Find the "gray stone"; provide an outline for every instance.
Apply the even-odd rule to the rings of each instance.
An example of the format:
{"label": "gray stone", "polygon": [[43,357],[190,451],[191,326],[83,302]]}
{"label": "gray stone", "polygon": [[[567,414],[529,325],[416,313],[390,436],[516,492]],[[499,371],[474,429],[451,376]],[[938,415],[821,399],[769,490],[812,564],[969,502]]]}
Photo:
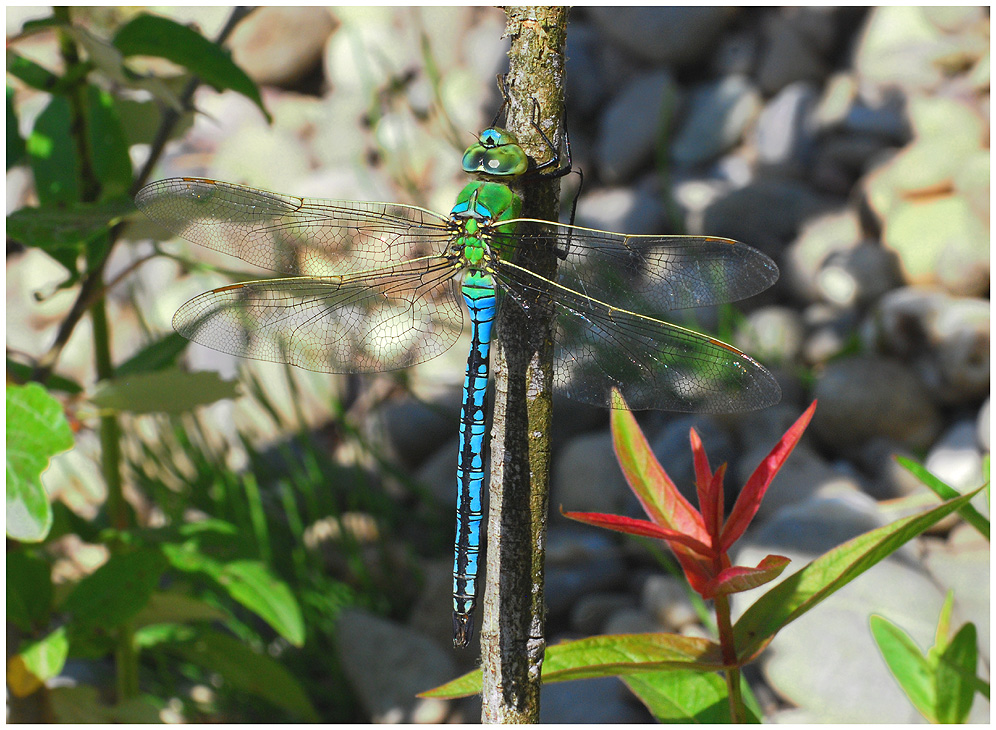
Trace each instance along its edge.
{"label": "gray stone", "polygon": [[613,724],[644,723],[651,721],[647,711],[633,702],[629,692],[618,679],[612,676],[568,682],[544,683],[541,688],[540,707],[540,722],[546,724],[609,723]]}
{"label": "gray stone", "polygon": [[899,286],[902,282],[899,259],[894,252],[876,243],[864,242],[854,248],[832,253],[823,264],[817,276],[816,285],[823,300],[840,307],[851,307],[865,305],[876,300],[888,291]]}
{"label": "gray stone", "polygon": [[760,95],[745,76],[730,76],[696,89],[689,98],[688,107],[671,147],[671,157],[677,165],[691,166],[712,160],[738,143],[746,130],[760,111],[761,105]]}
{"label": "gray stone", "polygon": [[550,616],[564,615],[584,595],[618,588],[625,577],[625,567],[615,543],[615,537],[607,531],[573,522],[566,523],[558,516],[548,530],[547,543],[545,597]]}
{"label": "gray stone", "polygon": [[967,419],[955,423],[935,441],[923,463],[926,469],[959,492],[964,492],[982,485],[985,480],[982,469],[982,455],[978,449],[975,424]]}
{"label": "gray stone", "polygon": [[[772,94],[796,81],[820,82],[830,70],[820,45],[827,45],[820,42],[818,29],[828,27],[827,9],[807,8],[791,8],[765,17],[764,30],[765,41],[757,74],[759,85],[765,93]],[[815,13],[819,13],[824,17],[818,18]]]}
{"label": "gray stone", "polygon": [[613,6],[609,7],[587,7],[586,11],[598,29],[619,46],[640,60],[655,65],[673,64],[678,65],[694,62],[704,57],[713,50],[716,39],[735,12],[732,8],[718,7],[652,7],[648,6],[630,7]]}
{"label": "gray stone", "polygon": [[597,111],[608,95],[610,87],[606,84],[602,66],[600,62],[601,38],[592,26],[586,23],[572,23],[567,39],[566,51],[567,59],[567,94],[571,111],[578,110],[582,116],[586,117]]}
{"label": "gray stone", "polygon": [[803,361],[812,364],[822,364],[839,355],[850,345],[857,322],[856,313],[852,310],[839,310],[827,304],[812,304],[803,311],[803,320],[808,331],[803,347]]}
{"label": "gray stone", "polygon": [[938,291],[908,287],[895,290],[882,297],[865,333],[865,339],[879,347],[882,351],[911,360],[918,373],[934,394],[945,403],[964,403],[979,400],[988,392],[990,381],[989,335],[990,315],[989,301],[981,299],[953,297]]}
{"label": "gray stone", "polygon": [[824,299],[819,284],[819,276],[828,258],[835,253],[849,251],[857,247],[861,239],[861,229],[857,214],[853,210],[843,209],[818,216],[806,221],[797,238],[790,244],[782,258],[782,280],[789,286],[796,297],[804,301],[820,301]]}
{"label": "gray stone", "polygon": [[759,179],[746,187],[731,191],[728,195],[718,199],[706,208],[703,218],[704,231],[712,235],[729,237],[746,243],[777,257],[784,245],[796,237],[804,221],[828,211],[831,206],[830,201],[817,196],[804,185],[791,180]]}
{"label": "gray stone", "polygon": [[689,598],[686,586],[679,580],[670,576],[656,575],[648,578],[644,584],[641,596],[641,604],[646,614],[652,617],[669,631],[678,631],[690,624],[697,622],[699,618]]}
{"label": "gray stone", "polygon": [[923,383],[897,362],[876,357],[862,356],[828,363],[822,376],[817,382],[814,395],[820,402],[812,423],[812,431],[822,442],[835,449],[850,449],[858,447],[872,437],[879,436],[889,437],[911,448],[923,448],[932,442],[940,427],[939,415]]}
{"label": "gray stone", "polygon": [[669,73],[661,71],[639,76],[630,81],[611,101],[601,116],[599,127],[599,136],[595,146],[594,155],[601,179],[610,184],[626,180],[639,170],[650,166],[655,158],[655,151],[664,130],[671,123],[678,103],[678,87]]}
{"label": "gray stone", "polygon": [[801,353],[804,334],[804,329],[801,318],[797,312],[786,307],[772,305],[754,310],[748,315],[745,325],[738,330],[734,344],[755,358],[765,363],[785,364],[795,362]]}
{"label": "gray stone", "polygon": [[806,168],[815,153],[815,131],[811,116],[818,98],[818,91],[813,84],[801,81],[787,86],[768,102],[759,116],[754,135],[759,161],[763,164],[785,169],[791,172],[800,172]]}
{"label": "gray stone", "polygon": [[979,412],[976,420],[977,432],[977,442],[984,451],[989,451],[991,442],[991,410],[990,403],[991,399],[987,398]]}
{"label": "gray stone", "polygon": [[444,722],[454,710],[447,701],[416,698],[416,694],[440,685],[456,676],[458,668],[444,650],[424,636],[412,630],[360,610],[352,609],[340,613],[337,628],[337,647],[341,664],[369,718],[374,722],[414,722],[416,718],[423,722]]}
{"label": "gray stone", "polygon": [[333,32],[334,25],[331,15],[324,7],[280,7],[272,6],[258,9],[236,27],[229,42],[233,61],[259,84],[291,85],[297,82],[320,62],[326,41]]}
{"label": "gray stone", "polygon": [[604,630],[606,634],[660,633],[665,628],[652,616],[640,608],[624,607],[614,612],[606,623]]}
{"label": "gray stone", "polygon": [[[415,473],[416,481],[428,488],[431,494],[443,504],[455,509],[456,501],[456,487],[457,459],[459,448],[459,438],[452,438],[439,447],[418,469]],[[490,460],[486,460],[486,471],[485,484],[487,484]]]}
{"label": "gray stone", "polygon": [[440,443],[449,440],[458,428],[461,394],[454,390],[450,396],[434,404],[412,398],[389,402],[376,413],[376,417],[383,425],[384,435],[394,454],[406,464],[415,465],[422,463]]}
{"label": "gray stone", "polygon": [[632,595],[624,593],[594,593],[580,597],[570,610],[569,622],[572,629],[584,635],[591,635],[608,633],[605,629],[606,622],[616,612],[625,608],[635,608],[635,601]]}
{"label": "gray stone", "polygon": [[953,590],[955,599],[953,628],[957,629],[961,622],[972,621],[976,626],[981,653],[988,660],[991,645],[990,606],[990,553],[989,542],[970,525],[962,524],[953,530],[947,541],[930,540],[924,541],[925,549],[923,564],[936,581],[943,591]]}
{"label": "gray stone", "polygon": [[640,185],[614,188],[606,187],[597,189],[580,199],[576,225],[608,231],[624,231],[629,234],[651,234],[660,233],[667,225],[667,213],[663,205],[657,182],[656,176],[650,176]]}
{"label": "gray stone", "polygon": [[565,511],[600,512],[617,513],[633,508],[635,500],[627,485],[613,450],[611,434],[603,431],[576,436],[567,443],[554,463],[551,496],[553,506],[562,506]]}
{"label": "gray stone", "polygon": [[926,488],[919,480],[897,462],[895,457],[899,456],[918,461],[914,453],[909,449],[888,438],[876,437],[865,443],[855,455],[856,462],[871,479],[865,490],[869,495],[878,500],[894,499],[924,492]]}

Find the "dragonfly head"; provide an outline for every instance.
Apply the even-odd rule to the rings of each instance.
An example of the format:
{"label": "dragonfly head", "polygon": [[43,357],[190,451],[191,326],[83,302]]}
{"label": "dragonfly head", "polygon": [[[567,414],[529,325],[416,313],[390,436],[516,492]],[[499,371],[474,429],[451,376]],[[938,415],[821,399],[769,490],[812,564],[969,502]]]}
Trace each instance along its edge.
{"label": "dragonfly head", "polygon": [[500,128],[488,128],[481,132],[477,141],[466,150],[463,159],[463,168],[465,172],[488,177],[516,177],[525,173],[529,166],[529,159],[512,133]]}

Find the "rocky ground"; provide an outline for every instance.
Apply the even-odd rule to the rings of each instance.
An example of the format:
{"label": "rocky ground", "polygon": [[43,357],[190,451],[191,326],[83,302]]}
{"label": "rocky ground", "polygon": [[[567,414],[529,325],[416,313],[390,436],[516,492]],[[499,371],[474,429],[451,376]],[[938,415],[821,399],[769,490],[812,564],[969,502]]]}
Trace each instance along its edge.
{"label": "rocky ground", "polygon": [[[737,418],[648,413],[640,421],[668,474],[692,492],[688,428],[698,429],[714,464],[728,460],[727,491],[734,490],[811,400],[820,400],[811,429],[769,491],[756,525],[744,540],[740,563],[774,552],[792,557],[796,569],[838,543],[915,510],[926,490],[892,460],[895,454],[911,456],[958,490],[979,487],[990,446],[989,386],[989,14],[985,8],[754,8],[575,8],[568,35],[567,102],[574,161],[586,174],[577,212],[579,225],[633,233],[702,233],[738,239],[770,254],[783,272],[775,288],[741,305],[746,316],[734,326],[733,342],[775,371],[785,395],[779,406]],[[460,187],[459,152],[497,108],[493,76],[504,69],[503,14],[493,9],[307,9],[259,10],[233,38],[234,57],[262,84],[272,125],[244,98],[203,89],[196,102],[204,114],[169,154],[157,177],[202,174],[297,195],[406,201],[446,212]],[[867,629],[870,612],[884,614],[928,647],[946,590],[954,589],[956,623],[975,621],[986,668],[989,661],[989,545],[964,525],[949,524],[899,551],[780,634],[749,677],[771,721],[914,722],[920,719],[884,667]],[[702,630],[676,583],[660,573],[645,552],[612,536],[569,523],[554,512],[550,522],[547,587],[549,641],[598,633]],[[450,678],[473,663],[475,654],[454,655],[449,648],[449,560],[425,565],[426,585],[407,626],[359,613],[349,615],[343,635],[366,637],[341,655],[373,719],[440,720],[454,706],[410,701],[427,677]],[[460,345],[412,374],[418,398],[390,404],[371,425],[402,464],[446,503],[452,503],[458,393],[465,349]],[[558,401],[551,505],[571,510],[639,513],[613,457],[605,413]],[[616,679],[552,685],[543,690],[544,721],[638,722],[649,717]],[[215,284],[193,275],[165,289],[162,278],[177,271],[165,262],[160,269],[143,268],[152,322],[165,330],[176,305]],[[223,21],[223,11],[185,8],[176,17],[199,21],[208,34]],[[434,90],[419,34],[423,32],[441,81]],[[989,705],[977,696],[972,719],[988,721]],[[420,662],[372,660],[388,651]],[[464,720],[477,717],[472,704],[456,706]],[[206,364],[205,351],[195,348],[190,356]]]}

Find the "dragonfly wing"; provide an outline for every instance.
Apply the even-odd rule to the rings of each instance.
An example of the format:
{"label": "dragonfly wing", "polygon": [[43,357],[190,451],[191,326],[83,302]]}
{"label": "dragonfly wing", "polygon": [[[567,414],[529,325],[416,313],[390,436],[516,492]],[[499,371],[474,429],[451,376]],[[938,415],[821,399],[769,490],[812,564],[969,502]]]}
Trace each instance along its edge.
{"label": "dragonfly wing", "polygon": [[730,239],[700,236],[648,236],[620,234],[541,221],[523,221],[512,221],[520,232],[509,236],[517,241],[516,245],[553,247],[561,258],[558,267],[558,282],[568,288],[602,301],[612,302],[625,309],[656,317],[670,310],[711,305],[743,299],[765,290],[777,280],[779,270],[771,259],[756,249]]}
{"label": "dragonfly wing", "polygon": [[206,292],[185,303],[174,316],[173,328],[186,338],[211,348],[241,357],[287,363],[309,370],[338,373],[378,372],[411,366],[439,355],[453,345],[462,330],[463,315],[453,277],[456,269],[450,260],[442,257],[426,257],[370,271],[331,277],[300,277],[244,282]]}
{"label": "dragonfly wing", "polygon": [[618,388],[632,409],[657,409],[690,412],[733,412],[754,410],[774,404],[780,399],[780,388],[770,373],[750,357],[733,347],[707,336],[649,317],[614,307],[550,281],[508,262],[498,262],[493,273],[506,293],[521,304],[530,307],[536,296],[545,297],[557,308],[554,379],[557,388],[573,399],[599,406],[611,406],[611,389]]}
{"label": "dragonfly wing", "polygon": [[322,276],[362,271],[400,260],[441,253],[450,237],[445,218],[422,208],[400,204],[325,200],[293,197],[229,183],[197,178],[173,178],[155,182],[142,188],[136,196],[136,205],[153,220],[184,239],[237,257],[256,266],[289,275]]}

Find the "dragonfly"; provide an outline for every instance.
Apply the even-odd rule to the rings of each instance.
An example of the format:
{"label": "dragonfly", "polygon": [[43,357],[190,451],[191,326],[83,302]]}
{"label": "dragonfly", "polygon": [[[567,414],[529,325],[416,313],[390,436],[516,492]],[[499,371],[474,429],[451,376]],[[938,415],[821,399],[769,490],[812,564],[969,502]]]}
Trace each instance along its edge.
{"label": "dragonfly", "polygon": [[[468,314],[472,331],[460,416],[453,588],[454,646],[466,647],[471,640],[477,591],[485,454],[485,409],[493,325],[498,307],[523,307],[528,315],[542,302],[555,310],[554,382],[557,390],[580,402],[611,407],[615,388],[631,408],[700,412],[738,412],[764,408],[780,400],[780,386],[765,368],[732,345],[664,320],[668,312],[741,300],[772,286],[779,273],[774,261],[756,249],[730,239],[705,236],[629,235],[521,217],[522,197],[512,185],[570,172],[569,141],[565,163],[536,123],[535,103],[533,124],[554,153],[550,160],[538,164],[495,119],[464,152],[462,167],[474,179],[463,188],[448,215],[407,204],[301,198],[210,179],[183,177],[152,182],[137,193],[136,204],[147,216],[182,238],[277,273],[280,277],[229,284],[201,294],[180,307],[171,324],[188,340],[233,355],[331,373],[373,373],[411,367],[442,354],[459,339]],[[548,279],[515,262],[516,252],[555,251],[556,276]]]}

